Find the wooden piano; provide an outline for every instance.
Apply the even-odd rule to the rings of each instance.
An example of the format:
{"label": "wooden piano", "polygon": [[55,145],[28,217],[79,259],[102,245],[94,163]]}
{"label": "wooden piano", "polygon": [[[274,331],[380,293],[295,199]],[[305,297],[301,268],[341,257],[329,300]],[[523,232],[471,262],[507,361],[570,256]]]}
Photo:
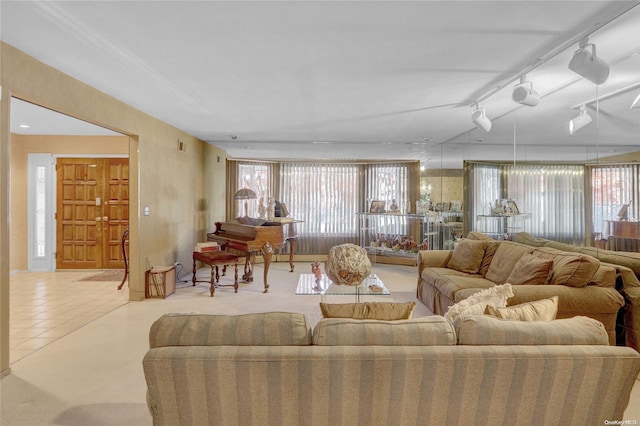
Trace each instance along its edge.
{"label": "wooden piano", "polygon": [[297,236],[294,225],[299,221],[289,218],[274,218],[270,220],[240,218],[236,220],[227,222],[215,222],[216,228],[215,232],[207,234],[207,241],[217,241],[223,250],[243,252],[246,258],[243,279],[246,283],[253,281],[253,264],[256,253],[260,251],[264,259],[264,292],[267,292],[269,287],[267,279],[271,260],[274,250],[283,248],[286,241],[290,243],[290,253],[289,257],[290,271],[294,270],[293,258],[297,242]]}
{"label": "wooden piano", "polygon": [[629,221],[615,220],[607,220],[607,234],[613,237],[618,238],[640,239],[640,222]]}

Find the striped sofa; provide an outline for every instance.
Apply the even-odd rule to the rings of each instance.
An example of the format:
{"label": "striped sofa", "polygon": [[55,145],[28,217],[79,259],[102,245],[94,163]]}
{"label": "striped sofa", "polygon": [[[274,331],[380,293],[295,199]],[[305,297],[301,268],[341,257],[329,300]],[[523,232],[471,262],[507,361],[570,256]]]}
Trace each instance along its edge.
{"label": "striped sofa", "polygon": [[323,319],[312,329],[304,315],[296,313],[273,312],[233,316],[186,314],[166,314],[153,324],[150,331],[150,348],[142,362],[148,387],[147,398],[154,425],[481,425],[506,424],[529,425],[602,425],[607,420],[622,419],[635,380],[640,370],[640,355],[632,348],[609,346],[606,332],[599,322],[583,317],[539,323],[508,321],[482,316],[464,317],[452,324],[439,315],[400,321]]}

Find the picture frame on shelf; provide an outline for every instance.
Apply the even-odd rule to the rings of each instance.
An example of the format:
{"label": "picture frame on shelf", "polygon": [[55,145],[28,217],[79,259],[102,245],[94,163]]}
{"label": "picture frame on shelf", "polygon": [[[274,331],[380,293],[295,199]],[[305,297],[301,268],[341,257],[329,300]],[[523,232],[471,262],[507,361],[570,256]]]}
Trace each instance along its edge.
{"label": "picture frame on shelf", "polygon": [[381,200],[372,200],[370,205],[369,212],[372,213],[383,213],[385,212],[385,208],[386,202]]}

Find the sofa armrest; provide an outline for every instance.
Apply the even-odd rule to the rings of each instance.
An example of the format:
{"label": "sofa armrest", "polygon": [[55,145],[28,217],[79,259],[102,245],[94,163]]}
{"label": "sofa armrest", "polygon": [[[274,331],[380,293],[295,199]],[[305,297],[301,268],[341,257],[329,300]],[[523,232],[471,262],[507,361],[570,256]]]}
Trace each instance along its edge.
{"label": "sofa armrest", "polygon": [[417,258],[418,270],[418,275],[420,276],[423,270],[427,267],[446,267],[449,260],[452,254],[453,250],[422,250],[418,252]]}

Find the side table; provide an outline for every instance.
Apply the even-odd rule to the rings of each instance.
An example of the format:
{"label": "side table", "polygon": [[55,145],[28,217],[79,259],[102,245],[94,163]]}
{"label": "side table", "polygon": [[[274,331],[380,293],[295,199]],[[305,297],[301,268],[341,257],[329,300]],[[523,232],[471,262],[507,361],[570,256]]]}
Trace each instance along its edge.
{"label": "side table", "polygon": [[[193,270],[192,285],[195,286],[197,282],[207,282],[205,281],[197,281],[196,276],[197,267],[196,266],[196,262],[198,261],[211,266],[210,291],[211,298],[214,295],[216,283],[219,286],[233,286],[236,294],[238,290],[238,256],[224,251],[212,251],[210,252],[193,252]],[[226,273],[226,266],[233,263],[235,267],[234,284],[222,285],[219,284],[219,271],[218,266],[223,264],[223,277]]]}

